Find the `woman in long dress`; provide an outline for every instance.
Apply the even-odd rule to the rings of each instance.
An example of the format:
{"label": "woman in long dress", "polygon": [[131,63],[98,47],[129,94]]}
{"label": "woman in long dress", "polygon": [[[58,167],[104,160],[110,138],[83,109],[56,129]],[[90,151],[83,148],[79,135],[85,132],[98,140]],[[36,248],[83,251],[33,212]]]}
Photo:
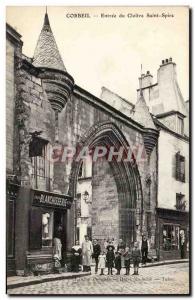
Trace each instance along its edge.
{"label": "woman in long dress", "polygon": [[82,250],[80,244],[79,246],[79,241],[76,241],[75,245],[73,246],[71,250],[72,254],[72,271],[75,272],[79,272],[79,266],[81,263],[81,258]]}
{"label": "woman in long dress", "polygon": [[93,252],[93,246],[91,241],[90,241],[88,236],[86,234],[85,239],[82,244],[82,259],[83,269],[84,273],[86,271],[90,271],[91,269],[91,260]]}

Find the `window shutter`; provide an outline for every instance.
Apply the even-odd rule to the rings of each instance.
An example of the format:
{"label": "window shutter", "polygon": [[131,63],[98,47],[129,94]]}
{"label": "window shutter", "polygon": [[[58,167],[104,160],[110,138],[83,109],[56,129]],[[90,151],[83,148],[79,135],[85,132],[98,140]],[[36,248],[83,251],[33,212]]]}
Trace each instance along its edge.
{"label": "window shutter", "polygon": [[176,172],[175,177],[176,175],[176,180],[179,180],[180,176],[180,155],[178,151],[176,154]]}
{"label": "window shutter", "polygon": [[185,182],[185,157],[182,156],[181,159],[180,163],[181,173],[181,181]]}
{"label": "window shutter", "polygon": [[40,250],[42,247],[42,211],[40,207],[32,207],[30,213],[30,233],[29,231],[30,237],[29,235],[30,250]]}

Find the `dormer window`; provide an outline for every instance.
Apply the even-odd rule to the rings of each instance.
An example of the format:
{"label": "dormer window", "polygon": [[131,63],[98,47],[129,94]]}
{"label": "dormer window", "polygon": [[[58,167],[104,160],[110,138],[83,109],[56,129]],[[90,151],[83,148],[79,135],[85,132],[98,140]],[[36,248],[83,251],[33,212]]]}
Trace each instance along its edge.
{"label": "dormer window", "polygon": [[182,117],[178,116],[177,123],[177,132],[182,135],[184,134],[184,119]]}

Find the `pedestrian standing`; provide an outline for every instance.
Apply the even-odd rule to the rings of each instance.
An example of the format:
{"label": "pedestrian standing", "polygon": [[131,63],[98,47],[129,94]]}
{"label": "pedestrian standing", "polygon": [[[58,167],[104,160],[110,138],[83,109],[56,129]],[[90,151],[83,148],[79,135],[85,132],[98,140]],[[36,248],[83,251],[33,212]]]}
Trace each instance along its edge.
{"label": "pedestrian standing", "polygon": [[76,241],[74,246],[73,246],[71,250],[72,254],[72,271],[75,272],[79,272],[79,266],[81,263],[81,258],[82,250],[80,244],[79,246],[79,241]]}
{"label": "pedestrian standing", "polygon": [[115,264],[115,268],[117,271],[116,275],[120,275],[121,267],[121,253],[120,252],[116,252],[115,261],[114,260]]}
{"label": "pedestrian standing", "polygon": [[149,242],[146,237],[146,235],[143,235],[141,243],[141,247],[142,259],[142,264],[146,264],[147,260],[147,258],[149,250]]}
{"label": "pedestrian standing", "polygon": [[117,250],[117,242],[113,237],[112,239],[112,245],[114,246],[115,250],[116,252]]}
{"label": "pedestrian standing", "polygon": [[93,252],[93,246],[91,241],[90,241],[88,236],[86,235],[85,234],[85,239],[82,244],[82,254],[83,262],[82,260],[83,265],[83,269],[84,273],[86,271],[91,271],[91,259]]}
{"label": "pedestrian standing", "polygon": [[138,249],[138,244],[136,241],[134,244],[134,248],[132,250],[132,254],[131,254],[133,262],[134,267],[134,271],[133,275],[138,275],[139,264],[141,260],[141,252],[139,248]]}
{"label": "pedestrian standing", "polygon": [[97,274],[98,268],[98,258],[101,252],[101,248],[96,239],[94,239],[93,244],[93,257],[95,260],[95,274]]}
{"label": "pedestrian standing", "polygon": [[62,226],[60,225],[58,225],[56,229],[54,231],[53,248],[53,252],[54,266],[55,272],[59,272],[60,268],[61,268],[62,252],[62,244],[61,240],[62,236]]}
{"label": "pedestrian standing", "polygon": [[113,269],[114,263],[114,258],[115,260],[114,252],[114,248],[113,246],[109,246],[108,249],[106,256],[106,260],[108,269],[108,275],[110,275],[111,274],[112,276],[112,267]]}
{"label": "pedestrian standing", "polygon": [[122,239],[119,239],[119,242],[117,248],[117,252],[118,250],[121,254],[121,267],[124,268],[125,267],[124,264],[124,255],[123,257],[124,254],[126,245]]}
{"label": "pedestrian standing", "polygon": [[130,250],[129,247],[126,247],[125,249],[124,258],[124,262],[126,270],[126,271],[125,275],[129,275],[130,271],[131,256]]}
{"label": "pedestrian standing", "polygon": [[181,259],[184,259],[185,257],[185,233],[183,229],[181,229],[180,232],[179,239],[180,251]]}
{"label": "pedestrian standing", "polygon": [[100,275],[104,275],[104,270],[106,266],[106,255],[104,251],[103,250],[99,256],[99,260],[98,258],[99,261],[98,266],[101,271]]}

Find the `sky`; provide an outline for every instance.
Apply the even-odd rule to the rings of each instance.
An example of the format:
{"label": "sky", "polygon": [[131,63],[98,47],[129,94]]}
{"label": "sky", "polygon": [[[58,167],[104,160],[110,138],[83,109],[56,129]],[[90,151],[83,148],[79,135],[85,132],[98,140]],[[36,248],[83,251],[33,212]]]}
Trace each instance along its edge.
{"label": "sky", "polygon": [[[157,72],[162,60],[171,57],[177,65],[177,72],[178,82],[185,101],[188,100],[189,94],[189,36],[188,13],[187,7],[91,7],[82,7],[48,6],[47,10],[49,16],[50,24],[67,71],[74,79],[76,84],[80,86],[96,96],[100,97],[102,85],[135,104],[136,99],[136,90],[139,86],[138,81],[140,75],[142,63],[142,73],[146,73],[147,69],[154,76],[153,81],[156,82],[157,78]],[[32,58],[43,23],[46,8],[42,6],[9,6],[6,10],[6,16],[7,22],[21,34],[24,43],[23,48],[23,53]],[[67,14],[72,14],[84,13],[88,13],[91,18],[68,18]],[[151,17],[151,15],[156,14],[162,15],[162,13],[175,17]],[[101,17],[101,14],[115,14],[116,18],[110,17]],[[122,13],[125,17],[118,17]],[[144,17],[137,17],[142,14]]]}

